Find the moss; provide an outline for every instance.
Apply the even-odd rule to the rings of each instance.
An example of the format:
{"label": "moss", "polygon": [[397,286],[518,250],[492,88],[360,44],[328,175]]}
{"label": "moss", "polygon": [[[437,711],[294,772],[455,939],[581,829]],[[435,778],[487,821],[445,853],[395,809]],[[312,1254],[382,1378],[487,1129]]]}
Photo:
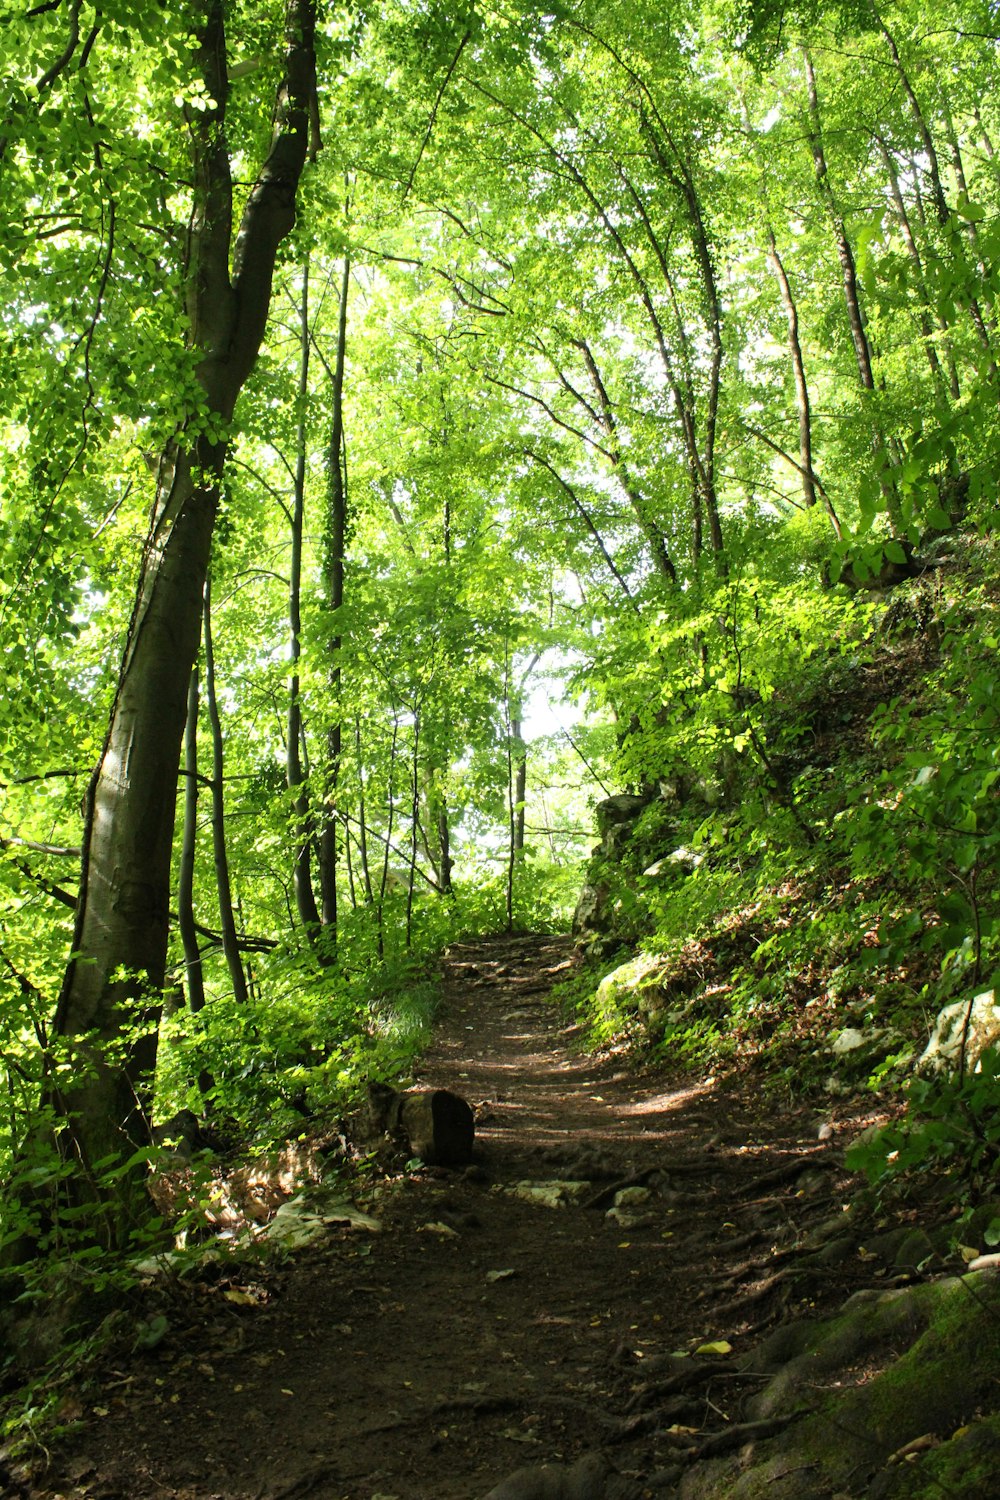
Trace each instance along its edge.
{"label": "moss", "polygon": [[[887,1460],[906,1444],[929,1433],[943,1438],[974,1417],[983,1400],[995,1401],[1000,1379],[1000,1340],[983,1332],[1000,1314],[1000,1282],[988,1275],[951,1280],[919,1289],[923,1312],[930,1322],[910,1347],[875,1376],[827,1403],[825,1410],[806,1420],[796,1445],[835,1482],[856,1488],[862,1475],[870,1480],[865,1494],[914,1498],[912,1466],[906,1461],[901,1469],[908,1483],[898,1489],[896,1466],[886,1469]],[[947,1491],[965,1498],[965,1489]]]}
{"label": "moss", "polygon": [[902,1472],[892,1477],[879,1495],[878,1500],[941,1500],[941,1496],[956,1497],[960,1500],[995,1500],[1000,1480],[1000,1414],[993,1414],[960,1430],[954,1436],[929,1452],[918,1456],[911,1465],[904,1461],[899,1467]]}
{"label": "moss", "polygon": [[[991,1413],[1000,1392],[1000,1342],[994,1332],[1000,1313],[1000,1279],[987,1272],[877,1296],[854,1297],[837,1319],[783,1330],[758,1352],[748,1367],[775,1373],[766,1390],[753,1405],[752,1415],[762,1417],[817,1403],[820,1391],[832,1391],[818,1408],[779,1436],[736,1458],[698,1466],[683,1479],[679,1493],[685,1500],[801,1500],[837,1493],[865,1496],[873,1500],[996,1500],[1000,1470],[1000,1414]],[[931,1450],[889,1462],[908,1442],[929,1435],[938,1442]]]}
{"label": "moss", "polygon": [[995,1396],[1000,1386],[1000,1342],[993,1327],[992,1336],[984,1336],[984,1327],[1000,1318],[1000,1284],[991,1272],[933,1284],[932,1322],[923,1335],[859,1395],[873,1425],[896,1450],[908,1437],[898,1435],[906,1428],[910,1438],[929,1431],[949,1432],[972,1415],[983,1396]]}

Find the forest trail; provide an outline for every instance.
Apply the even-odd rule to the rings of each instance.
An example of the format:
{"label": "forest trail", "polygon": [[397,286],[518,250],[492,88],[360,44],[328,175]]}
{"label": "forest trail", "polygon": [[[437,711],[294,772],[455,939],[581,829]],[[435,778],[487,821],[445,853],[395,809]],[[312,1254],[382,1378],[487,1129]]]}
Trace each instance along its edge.
{"label": "forest trail", "polygon": [[[461,1092],[477,1109],[477,1163],[465,1173],[426,1169],[389,1180],[362,1202],[380,1226],[377,1232],[332,1227],[324,1239],[277,1264],[245,1265],[238,1276],[187,1278],[162,1294],[170,1331],[153,1349],[136,1351],[81,1396],[80,1427],[38,1488],[10,1492],[93,1500],[475,1500],[520,1467],[605,1453],[615,1474],[590,1496],[673,1495],[679,1457],[690,1461],[705,1435],[739,1431],[739,1397],[730,1372],[683,1395],[687,1370],[713,1365],[711,1356],[676,1359],[706,1341],[726,1340],[739,1355],[780,1318],[853,1290],[827,1267],[812,1285],[784,1278],[768,1260],[779,1244],[797,1243],[844,1195],[838,1154],[818,1141],[815,1111],[785,1111],[709,1081],[673,1085],[661,1074],[631,1072],[621,1057],[586,1055],[580,1035],[547,996],[569,969],[572,948],[564,939],[518,937],[452,947],[434,1042],[420,1063],[420,1083]],[[611,1219],[607,1215],[623,1181],[632,1185]]]}

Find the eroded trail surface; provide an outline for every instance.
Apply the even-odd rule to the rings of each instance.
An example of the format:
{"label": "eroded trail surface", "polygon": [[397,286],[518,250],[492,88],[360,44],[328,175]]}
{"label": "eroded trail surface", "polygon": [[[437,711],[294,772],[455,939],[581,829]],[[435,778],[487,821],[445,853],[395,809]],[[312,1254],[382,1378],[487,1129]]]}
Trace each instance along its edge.
{"label": "eroded trail surface", "polygon": [[[83,1429],[57,1463],[63,1486],[45,1493],[133,1500],[424,1500],[476,1500],[521,1467],[604,1453],[614,1472],[579,1497],[669,1495],[700,1447],[740,1439],[740,1395],[722,1357],[686,1353],[706,1342],[724,1340],[739,1354],[779,1319],[845,1291],[827,1265],[812,1280],[782,1276],[780,1246],[807,1241],[811,1227],[837,1214],[841,1179],[835,1150],[818,1140],[814,1112],[779,1115],[760,1100],[629,1071],[619,1057],[589,1057],[547,994],[571,961],[566,940],[525,937],[452,948],[435,1044],[422,1060],[420,1082],[464,1094],[477,1110],[477,1162],[467,1172],[424,1169],[387,1183],[362,1205],[380,1222],[378,1232],[332,1226],[325,1238],[276,1265],[248,1266],[241,1278],[188,1279],[169,1293],[170,1332],[153,1349],[137,1351],[86,1397]],[[542,1494],[522,1482],[523,1500]]]}

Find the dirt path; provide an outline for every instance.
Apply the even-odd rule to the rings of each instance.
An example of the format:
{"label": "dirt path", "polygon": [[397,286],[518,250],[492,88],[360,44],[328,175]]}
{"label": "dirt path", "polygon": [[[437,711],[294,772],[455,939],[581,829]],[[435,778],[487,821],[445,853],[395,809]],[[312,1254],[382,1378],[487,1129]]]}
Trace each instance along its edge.
{"label": "dirt path", "polygon": [[[679,1401],[670,1394],[688,1383],[676,1354],[709,1340],[727,1340],[741,1353],[761,1329],[818,1297],[817,1287],[783,1281],[767,1257],[837,1209],[834,1157],[817,1139],[815,1113],[784,1114],[710,1083],[672,1087],[661,1077],[635,1077],[618,1058],[588,1058],[546,995],[570,958],[564,939],[516,939],[451,949],[436,1042],[421,1063],[421,1082],[461,1092],[477,1108],[477,1164],[466,1172],[424,1171],[397,1179],[366,1201],[380,1232],[338,1230],[278,1266],[185,1283],[169,1291],[170,1332],[152,1350],[138,1351],[82,1396],[82,1427],[38,1493],[91,1500],[476,1500],[517,1467],[606,1451],[617,1471],[607,1495],[671,1495],[679,1435],[724,1430],[740,1419],[724,1375]],[[563,1201],[558,1207],[516,1195],[518,1182]],[[607,1218],[619,1184],[634,1179],[631,1195]],[[823,1295],[840,1296],[836,1274],[824,1272]],[[539,1189],[552,1181],[583,1186]]]}

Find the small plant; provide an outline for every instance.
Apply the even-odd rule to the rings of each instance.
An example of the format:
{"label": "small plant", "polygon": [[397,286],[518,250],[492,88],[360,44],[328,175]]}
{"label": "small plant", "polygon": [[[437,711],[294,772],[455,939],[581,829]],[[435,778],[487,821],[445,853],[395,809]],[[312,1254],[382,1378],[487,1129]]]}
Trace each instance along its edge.
{"label": "small plant", "polygon": [[983,1193],[1000,1157],[1000,1050],[990,1047],[983,1052],[976,1073],[913,1079],[907,1088],[908,1114],[902,1122],[887,1126],[847,1150],[847,1166],[852,1170],[864,1172],[873,1184],[880,1185],[909,1176],[928,1173],[943,1174],[963,1184],[965,1197],[972,1199]]}

